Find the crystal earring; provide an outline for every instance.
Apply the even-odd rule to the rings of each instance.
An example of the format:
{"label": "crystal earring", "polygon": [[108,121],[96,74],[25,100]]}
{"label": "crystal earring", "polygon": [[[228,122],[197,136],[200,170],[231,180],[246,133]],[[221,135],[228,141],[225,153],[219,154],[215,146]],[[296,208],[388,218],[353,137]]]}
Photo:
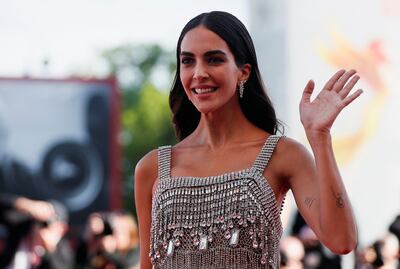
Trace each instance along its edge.
{"label": "crystal earring", "polygon": [[243,98],[244,89],[244,85],[246,81],[247,80],[241,80],[239,84],[239,97],[242,98]]}

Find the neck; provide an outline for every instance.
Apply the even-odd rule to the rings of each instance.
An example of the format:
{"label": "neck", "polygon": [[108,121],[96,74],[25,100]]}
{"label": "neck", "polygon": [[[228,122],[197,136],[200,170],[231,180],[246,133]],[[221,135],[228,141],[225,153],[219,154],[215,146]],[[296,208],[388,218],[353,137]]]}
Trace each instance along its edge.
{"label": "neck", "polygon": [[245,140],[252,139],[254,138],[246,137],[246,134],[253,134],[249,130],[256,128],[244,115],[237,103],[237,107],[233,108],[222,108],[218,111],[207,113],[202,113],[199,124],[193,134],[198,144],[206,145],[211,149],[216,149],[224,147],[234,143],[239,143]]}

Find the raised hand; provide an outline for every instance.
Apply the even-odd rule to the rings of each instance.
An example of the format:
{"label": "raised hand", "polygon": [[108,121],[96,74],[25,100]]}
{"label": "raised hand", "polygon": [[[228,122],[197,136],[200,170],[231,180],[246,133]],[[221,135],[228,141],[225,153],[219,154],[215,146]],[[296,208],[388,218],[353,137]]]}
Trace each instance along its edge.
{"label": "raised hand", "polygon": [[346,70],[340,70],[333,75],[325,85],[324,87],[314,100],[311,101],[311,96],[313,92],[315,84],[312,80],[308,82],[304,90],[300,104],[300,115],[301,121],[307,133],[308,132],[325,132],[329,133],[334,121],[343,108],[344,108],[361,95],[363,91],[360,89],[351,94],[350,93],[356,83],[360,79],[355,70],[344,71]]}

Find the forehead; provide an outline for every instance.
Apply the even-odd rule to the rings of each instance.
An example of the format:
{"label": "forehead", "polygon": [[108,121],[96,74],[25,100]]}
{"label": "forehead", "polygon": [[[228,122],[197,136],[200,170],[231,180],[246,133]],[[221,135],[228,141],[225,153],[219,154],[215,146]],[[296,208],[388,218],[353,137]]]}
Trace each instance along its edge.
{"label": "forehead", "polygon": [[202,26],[199,26],[187,32],[182,41],[181,46],[181,51],[191,52],[196,54],[197,53],[203,53],[207,51],[216,50],[221,50],[227,52],[225,53],[230,53],[230,50],[226,42],[214,32]]}

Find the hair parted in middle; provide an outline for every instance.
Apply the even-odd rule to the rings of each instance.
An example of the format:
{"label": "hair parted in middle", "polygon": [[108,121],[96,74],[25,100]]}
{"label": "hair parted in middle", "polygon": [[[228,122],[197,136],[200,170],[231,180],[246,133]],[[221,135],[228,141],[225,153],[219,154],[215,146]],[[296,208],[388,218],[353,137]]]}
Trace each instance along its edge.
{"label": "hair parted in middle", "polygon": [[283,132],[283,125],[276,119],[276,114],[271,101],[267,95],[262,80],[258,66],[255,48],[249,33],[243,23],[233,15],[229,13],[221,11],[214,11],[207,13],[203,13],[195,17],[188,22],[183,29],[178,40],[176,52],[177,62],[177,67],[172,87],[169,98],[169,102],[173,115],[173,123],[178,140],[181,141],[195,130],[200,120],[200,113],[188,98],[186,94],[180,79],[180,63],[181,43],[187,32],[199,26],[202,26],[216,34],[226,42],[234,56],[236,65],[240,68],[245,64],[251,64],[251,70],[250,75],[245,85],[246,89],[243,98],[239,99],[240,106],[246,118],[256,126],[271,134],[275,134],[279,131]]}

